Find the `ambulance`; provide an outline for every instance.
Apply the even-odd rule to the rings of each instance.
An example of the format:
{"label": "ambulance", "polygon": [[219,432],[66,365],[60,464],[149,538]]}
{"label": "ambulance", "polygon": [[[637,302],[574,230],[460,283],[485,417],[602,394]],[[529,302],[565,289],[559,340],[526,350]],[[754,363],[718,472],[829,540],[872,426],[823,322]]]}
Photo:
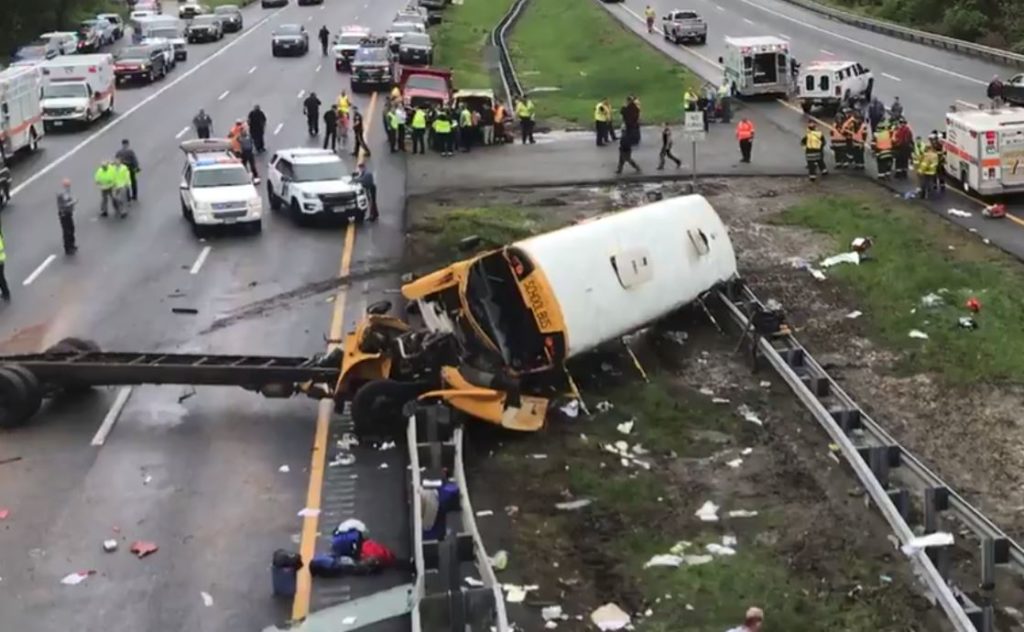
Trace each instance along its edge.
{"label": "ambulance", "polygon": [[62,56],[43,62],[40,67],[42,72],[42,108],[44,123],[47,130],[57,127],[76,125],[85,125],[113,112],[115,84],[113,56],[106,54]]}
{"label": "ambulance", "polygon": [[7,157],[25,148],[35,152],[44,133],[40,95],[41,81],[41,73],[38,66],[12,66],[0,72],[0,144],[3,148],[3,152]]}
{"label": "ambulance", "polygon": [[959,180],[964,190],[985,196],[1015,193],[1024,191],[1024,108],[1009,106],[989,108],[958,101],[956,105],[946,115],[946,137],[944,143],[946,155],[944,166],[946,174]]}
{"label": "ambulance", "polygon": [[780,38],[772,36],[759,36],[755,37],[725,37],[726,53],[717,60],[723,65],[724,78],[731,87],[732,94],[739,96],[772,95],[786,96],[792,92],[794,87],[794,79],[791,70],[791,56],[788,42]]}

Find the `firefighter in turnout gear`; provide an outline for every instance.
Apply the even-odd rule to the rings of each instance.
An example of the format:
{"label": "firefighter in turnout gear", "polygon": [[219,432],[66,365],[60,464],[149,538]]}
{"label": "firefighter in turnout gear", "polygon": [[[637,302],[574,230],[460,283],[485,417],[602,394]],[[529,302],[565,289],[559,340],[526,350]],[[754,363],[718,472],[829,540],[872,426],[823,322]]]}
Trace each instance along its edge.
{"label": "firefighter in turnout gear", "polygon": [[935,183],[935,179],[938,172],[939,160],[938,154],[933,146],[927,145],[922,153],[920,158],[917,162],[916,167],[920,182],[920,198],[927,199],[934,193]]}
{"label": "firefighter in turnout gear", "polygon": [[847,141],[846,128],[846,123],[852,118],[848,112],[844,109],[837,114],[830,129],[830,138],[832,150],[835,158],[835,168],[842,169],[851,165],[852,159]]}
{"label": "firefighter in turnout gear", "polygon": [[872,150],[875,156],[877,168],[877,178],[890,178],[892,169],[892,141],[890,132],[888,126],[885,122],[880,122],[875,132],[872,143]]}
{"label": "firefighter in turnout gear", "polygon": [[944,142],[945,138],[945,133],[940,134],[939,132],[933,131],[931,137],[931,146],[935,151],[938,159],[937,172],[935,178],[935,184],[938,192],[942,195],[945,191],[946,186],[945,179],[946,174],[944,168],[946,157],[946,150]]}
{"label": "firefighter in turnout gear", "polygon": [[805,155],[810,181],[816,181],[818,173],[827,175],[828,171],[824,161],[824,151],[826,144],[825,136],[822,132],[818,130],[814,120],[808,122],[806,131],[804,136],[801,140],[801,144],[805,151]]}
{"label": "firefighter in turnout gear", "polygon": [[865,143],[868,137],[869,129],[868,123],[860,113],[855,112],[850,126],[851,134],[851,154],[854,168],[858,170],[863,170],[865,163],[864,159],[865,151]]}

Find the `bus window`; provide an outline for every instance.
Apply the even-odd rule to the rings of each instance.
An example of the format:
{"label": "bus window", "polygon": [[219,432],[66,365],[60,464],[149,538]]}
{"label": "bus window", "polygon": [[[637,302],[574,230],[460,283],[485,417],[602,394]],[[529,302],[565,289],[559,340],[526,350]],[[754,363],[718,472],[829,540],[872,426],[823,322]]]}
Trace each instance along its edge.
{"label": "bus window", "polygon": [[815,79],[813,75],[808,75],[805,79],[805,86],[807,91],[813,91],[814,89]]}
{"label": "bus window", "polygon": [[687,230],[688,237],[699,255],[704,256],[708,254],[710,250],[710,244],[706,234],[698,228],[696,236],[692,230]]}
{"label": "bus window", "polygon": [[616,274],[621,286],[625,289],[630,289],[650,280],[654,276],[646,250],[637,249],[614,255],[610,259],[610,263]]}
{"label": "bus window", "polygon": [[828,92],[830,84],[830,79],[828,74],[822,74],[819,80],[819,90],[824,92]]}

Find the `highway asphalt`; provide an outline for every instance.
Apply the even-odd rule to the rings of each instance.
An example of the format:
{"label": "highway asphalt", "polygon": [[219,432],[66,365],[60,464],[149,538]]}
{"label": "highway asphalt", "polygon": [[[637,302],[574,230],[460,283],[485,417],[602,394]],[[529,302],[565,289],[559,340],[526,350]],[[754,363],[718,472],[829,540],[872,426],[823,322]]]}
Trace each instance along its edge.
{"label": "highway asphalt", "polygon": [[[226,233],[199,242],[181,216],[178,187],[184,160],[177,143],[193,135],[189,122],[200,106],[212,115],[218,135],[258,102],[268,115],[267,154],[258,161],[262,176],[275,148],[309,145],[299,94],[315,90],[327,104],[349,83],[320,52],[314,35],[321,25],[362,24],[382,31],[403,1],[327,0],[326,5],[262,10],[258,3],[244,9],[246,29],[215,44],[190,45],[190,59],[156,85],[118,90],[115,119],[79,133],[46,135],[39,154],[19,158],[14,165],[15,198],[2,215],[13,301],[0,307],[0,352],[37,351],[68,335],[94,339],[105,349],[311,356],[324,350],[336,304],[345,303],[334,318],[347,329],[369,303],[387,295],[394,279],[374,279],[335,297],[317,296],[210,333],[201,333],[219,316],[260,299],[338,274],[345,228],[296,228],[287,218],[267,213],[261,236]],[[199,631],[257,629],[290,616],[294,604],[270,599],[269,560],[274,548],[295,548],[304,522],[295,514],[305,505],[317,410],[315,401],[267,400],[239,389],[136,388],[102,446],[90,445],[118,391],[103,388],[84,398],[48,405],[28,426],[0,435],[0,460],[21,456],[20,461],[0,465],[0,506],[11,512],[3,522],[0,551],[0,628],[30,632],[72,628],[83,631],[189,629]],[[367,121],[383,221],[356,228],[350,256],[352,269],[401,253],[405,166],[383,146],[377,105]],[[355,487],[353,513],[367,521],[380,541],[403,550],[405,500],[398,468],[378,482],[368,459]],[[129,138],[141,161],[140,198],[126,220],[97,218],[99,198],[91,179],[98,164],[115,152],[122,138]],[[77,199],[78,255],[63,256],[54,198],[63,177],[71,178]],[[301,58],[272,58],[269,39],[275,24],[304,23],[311,34],[311,53]],[[139,561],[127,551],[135,539],[154,541],[161,550]],[[98,573],[75,587],[60,584],[64,575],[89,569]],[[352,598],[392,578],[352,582]],[[121,539],[121,551],[107,555],[100,546],[107,537]],[[194,316],[171,313],[177,306],[199,310]],[[372,108],[369,96],[355,98],[364,112]]]}

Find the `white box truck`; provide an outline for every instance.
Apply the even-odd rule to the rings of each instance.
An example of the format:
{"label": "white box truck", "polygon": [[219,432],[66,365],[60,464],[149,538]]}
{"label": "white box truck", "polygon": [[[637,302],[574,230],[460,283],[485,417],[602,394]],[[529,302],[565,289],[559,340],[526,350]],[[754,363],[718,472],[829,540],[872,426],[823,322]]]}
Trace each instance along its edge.
{"label": "white box truck", "polygon": [[112,56],[107,54],[60,56],[42,63],[40,67],[42,72],[42,112],[45,129],[87,124],[113,111],[115,92],[114,66]]}
{"label": "white box truck", "polygon": [[793,91],[794,79],[791,69],[791,56],[788,42],[772,35],[758,37],[725,37],[726,54],[718,59],[724,68],[724,78],[731,87],[732,94],[739,96],[772,95],[786,96]]}
{"label": "white box truck", "polygon": [[9,157],[16,152],[26,148],[33,152],[38,147],[38,143],[44,134],[40,96],[41,80],[41,73],[38,66],[12,66],[0,72],[0,143],[3,147],[4,154]]}

